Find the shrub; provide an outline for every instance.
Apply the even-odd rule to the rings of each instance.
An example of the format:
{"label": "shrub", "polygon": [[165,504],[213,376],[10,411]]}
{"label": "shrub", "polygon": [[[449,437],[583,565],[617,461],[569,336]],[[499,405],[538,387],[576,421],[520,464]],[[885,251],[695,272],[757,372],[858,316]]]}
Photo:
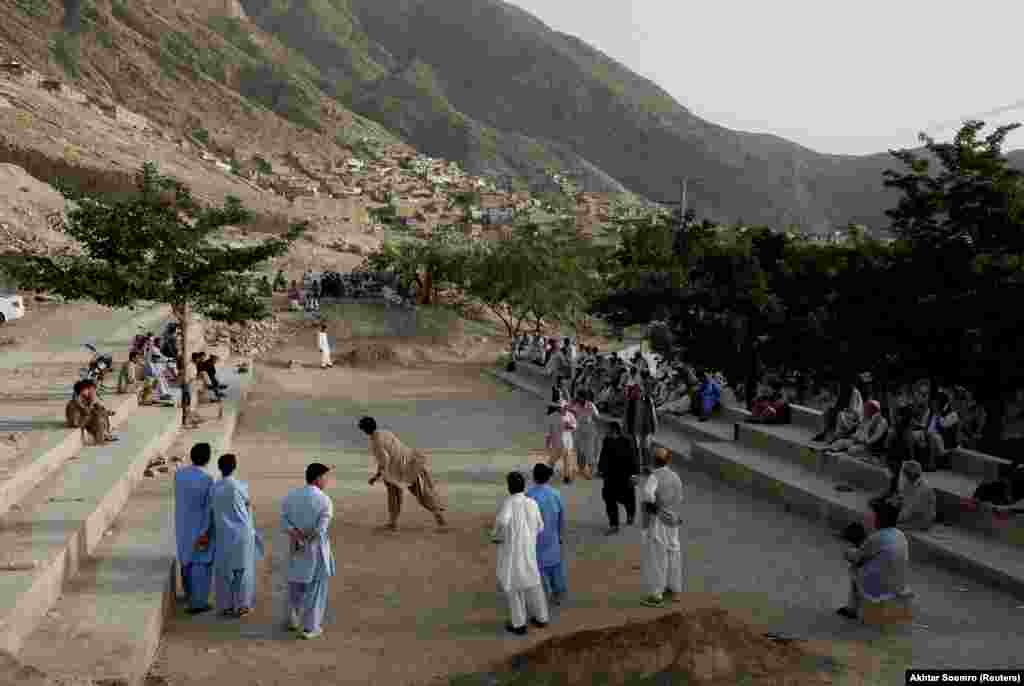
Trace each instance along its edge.
{"label": "shrub", "polygon": [[75,79],[79,78],[80,72],[79,64],[80,50],[79,41],[77,36],[66,33],[60,33],[51,46],[51,50],[55,60],[64,70],[67,75]]}
{"label": "shrub", "polygon": [[210,135],[208,131],[204,128],[195,128],[191,133],[191,137],[195,140],[201,143],[206,146],[210,146]]}

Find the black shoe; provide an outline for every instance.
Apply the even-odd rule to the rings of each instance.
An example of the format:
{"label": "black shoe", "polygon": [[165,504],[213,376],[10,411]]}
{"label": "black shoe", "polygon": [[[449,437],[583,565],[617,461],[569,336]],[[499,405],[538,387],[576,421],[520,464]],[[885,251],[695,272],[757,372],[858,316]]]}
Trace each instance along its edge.
{"label": "black shoe", "polygon": [[527,635],[527,628],[525,625],[521,627],[515,627],[510,624],[506,624],[505,629],[509,632],[518,635]]}
{"label": "black shoe", "polygon": [[213,609],[212,606],[208,605],[203,607],[197,608],[190,608],[186,610],[186,613],[190,615],[196,615],[204,613],[209,611]]}
{"label": "black shoe", "polygon": [[810,439],[812,443],[813,442],[818,443],[823,442],[826,435],[825,433],[819,433]]}
{"label": "black shoe", "polygon": [[627,526],[633,526],[634,522],[634,517],[628,517],[626,521]]}
{"label": "black shoe", "polygon": [[851,609],[847,607],[842,607],[837,610],[836,614],[847,619],[853,620],[857,620],[858,618],[857,614]]}
{"label": "black shoe", "polygon": [[[534,627],[542,629],[548,626],[548,622],[542,622],[534,618],[529,621]],[[525,626],[524,629],[525,631]]]}

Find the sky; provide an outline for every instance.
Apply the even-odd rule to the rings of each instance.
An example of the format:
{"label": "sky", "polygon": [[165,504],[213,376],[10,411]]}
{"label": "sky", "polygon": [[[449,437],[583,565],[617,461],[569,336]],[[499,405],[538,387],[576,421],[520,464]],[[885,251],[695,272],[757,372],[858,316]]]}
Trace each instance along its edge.
{"label": "sky", "polygon": [[[950,139],[963,119],[976,117],[994,125],[1024,121],[1024,81],[1016,76],[1023,54],[1020,32],[1024,24],[1024,2],[1013,0],[973,0],[968,5],[952,0],[773,0],[715,0],[699,3],[686,0],[507,0],[532,13],[557,31],[573,34],[647,78],[651,79],[697,116],[732,129],[775,134],[823,153],[865,154],[918,145],[917,135],[922,130],[940,141]],[[1006,150],[1024,148],[1024,126],[1007,137]]]}

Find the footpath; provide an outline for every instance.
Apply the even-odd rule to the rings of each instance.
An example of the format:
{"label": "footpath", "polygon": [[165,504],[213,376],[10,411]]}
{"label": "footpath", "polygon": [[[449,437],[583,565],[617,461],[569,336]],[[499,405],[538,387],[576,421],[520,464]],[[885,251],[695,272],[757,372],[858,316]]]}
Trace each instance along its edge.
{"label": "footpath", "polygon": [[[754,425],[743,422],[750,413],[730,406],[706,423],[689,416],[659,415],[659,430],[653,441],[694,468],[761,498],[776,502],[787,511],[797,513],[838,530],[853,522],[863,522],[870,511],[868,500],[889,485],[887,469],[849,456],[831,457],[809,439],[821,429],[822,417],[819,411],[793,406],[793,424],[781,426]],[[974,512],[962,505],[980,481],[992,479],[1009,466],[1009,461],[973,451],[959,450],[953,454],[953,469],[925,475],[937,495],[939,523],[927,532],[907,532],[913,561],[935,563],[1024,599],[1024,517],[982,506]],[[494,377],[548,401],[551,382],[539,367],[522,362],[515,373],[493,370]]]}

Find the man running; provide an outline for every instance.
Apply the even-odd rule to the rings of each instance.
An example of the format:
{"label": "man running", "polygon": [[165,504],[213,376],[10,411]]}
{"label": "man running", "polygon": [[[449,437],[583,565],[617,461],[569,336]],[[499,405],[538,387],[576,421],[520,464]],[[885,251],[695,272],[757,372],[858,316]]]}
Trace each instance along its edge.
{"label": "man running", "polygon": [[428,469],[427,457],[419,451],[407,447],[390,431],[378,430],[376,421],[370,417],[363,417],[357,426],[369,436],[370,450],[376,462],[377,470],[368,483],[372,486],[382,478],[387,486],[389,521],[386,528],[397,531],[397,522],[402,506],[403,487],[407,487],[420,504],[434,515],[439,527],[446,527],[446,522],[442,512],[444,508]]}

